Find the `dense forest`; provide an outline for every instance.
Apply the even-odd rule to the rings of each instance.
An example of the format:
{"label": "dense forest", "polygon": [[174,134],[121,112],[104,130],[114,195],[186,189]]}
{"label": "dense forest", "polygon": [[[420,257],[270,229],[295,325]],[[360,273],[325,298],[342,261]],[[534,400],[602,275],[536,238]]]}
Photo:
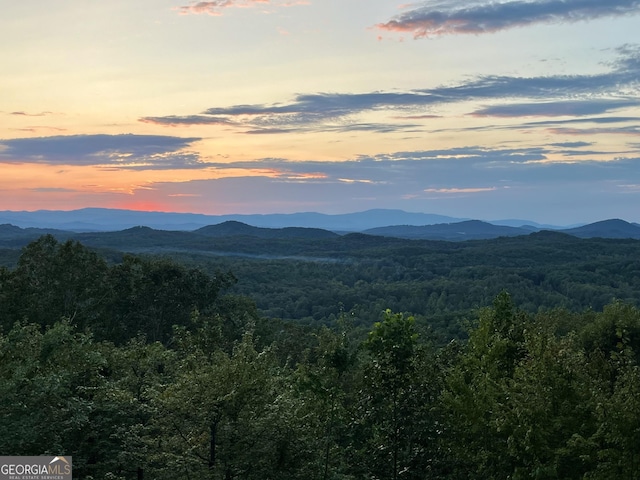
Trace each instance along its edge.
{"label": "dense forest", "polygon": [[[112,264],[124,262],[122,252],[128,252],[140,258],[163,258],[219,278],[221,272],[231,272],[234,278],[226,292],[253,300],[262,317],[280,319],[314,327],[335,326],[336,319],[346,312],[350,315],[354,327],[363,336],[386,309],[414,316],[420,331],[430,330],[440,344],[447,344],[452,338],[466,338],[466,324],[477,317],[477,309],[487,306],[503,290],[507,290],[518,308],[532,314],[560,307],[576,312],[592,309],[598,311],[616,299],[640,307],[640,241],[631,239],[581,238],[557,232],[543,231],[521,236],[459,242],[403,239],[360,234],[337,235],[315,229],[258,229],[240,224],[241,228],[227,224],[191,232],[172,232],[139,227],[117,232],[101,232],[69,235],[58,231],[55,238],[63,243],[70,239],[95,250]],[[18,230],[19,236],[0,236],[0,264],[14,269],[29,230]]]}
{"label": "dense forest", "polygon": [[[355,235],[339,239],[346,249],[314,252],[315,261],[229,257],[208,258],[198,257],[194,264],[202,266],[212,273],[217,269],[232,270],[238,279],[233,291],[253,298],[264,316],[282,318],[316,326],[331,325],[341,311],[351,312],[367,330],[372,322],[386,308],[415,316],[419,324],[431,328],[443,342],[465,335],[464,322],[475,317],[477,308],[489,305],[502,290],[508,290],[518,307],[530,313],[562,307],[572,311],[599,310],[616,299],[640,306],[640,242],[635,240],[581,239],[551,232],[541,232],[529,236],[481,241],[457,242],[410,241]],[[185,255],[181,261],[190,261]]]}
{"label": "dense forest", "polygon": [[169,256],[119,254],[92,249],[75,241],[60,242],[48,234],[26,246],[16,261],[0,268],[0,448],[4,455],[72,454],[75,479],[333,479],[640,478],[640,261],[638,241],[581,240],[543,232],[528,237],[464,243],[395,241],[355,234],[299,252],[307,258],[255,258],[249,255],[213,256],[191,251]]}

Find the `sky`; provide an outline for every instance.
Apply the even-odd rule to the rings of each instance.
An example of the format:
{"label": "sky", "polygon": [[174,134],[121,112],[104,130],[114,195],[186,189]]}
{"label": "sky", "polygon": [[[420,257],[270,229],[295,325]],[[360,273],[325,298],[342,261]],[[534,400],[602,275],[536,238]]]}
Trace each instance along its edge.
{"label": "sky", "polygon": [[517,218],[561,226],[615,218],[640,223],[640,0],[431,0],[406,3],[395,0],[75,0],[5,1],[0,22],[0,210],[71,210],[88,207],[213,214],[254,214],[310,212],[337,214],[384,208],[488,220]]}

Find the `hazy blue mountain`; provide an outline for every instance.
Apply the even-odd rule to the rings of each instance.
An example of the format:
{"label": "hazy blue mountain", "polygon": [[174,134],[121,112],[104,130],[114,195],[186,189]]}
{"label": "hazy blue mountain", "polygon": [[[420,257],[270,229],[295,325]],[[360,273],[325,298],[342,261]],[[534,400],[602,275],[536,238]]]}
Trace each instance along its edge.
{"label": "hazy blue mountain", "polygon": [[201,236],[216,237],[232,235],[245,235],[262,238],[329,238],[333,233],[364,232],[368,234],[406,238],[444,239],[451,240],[493,238],[501,236],[523,235],[545,229],[560,231],[579,237],[630,238],[640,238],[640,225],[617,219],[603,221],[572,228],[564,227],[552,227],[525,220],[499,220],[492,222],[456,218],[439,215],[379,209],[347,214],[331,215],[311,212],[290,214],[246,215],[209,215],[182,213],[147,212],[111,209],[88,208],[74,211],[0,211],[0,224],[6,224],[0,231],[0,239],[36,238],[44,233],[53,233],[59,237],[68,238],[71,232],[120,232],[134,228],[130,234],[138,238],[146,232],[134,229],[140,226],[148,227],[147,236],[166,238],[167,235],[152,232],[196,232]]}
{"label": "hazy blue mountain", "polygon": [[56,211],[42,210],[30,212],[24,211],[8,211],[0,212],[0,222],[7,223],[22,227],[52,228],[79,232],[98,231],[116,231],[143,225],[156,229],[169,230],[193,230],[212,223],[217,223],[217,218],[213,216],[194,214],[155,212],[146,212],[127,210],[96,208],[86,208],[72,211]]}
{"label": "hazy blue mountain", "polygon": [[629,238],[640,239],[640,225],[630,223],[620,219],[610,219],[574,228],[561,230],[562,232],[582,238],[592,238],[596,237],[607,238]]}
{"label": "hazy blue mountain", "polygon": [[23,246],[49,232],[60,241],[72,239],[90,246],[122,251],[142,252],[157,252],[182,250],[239,252],[257,254],[263,250],[276,250],[278,255],[292,255],[305,249],[305,245],[326,246],[337,239],[343,239],[353,247],[354,242],[363,246],[397,241],[402,242],[407,239],[424,240],[442,240],[451,241],[492,239],[499,237],[528,236],[543,238],[547,236],[558,236],[568,238],[625,238],[640,239],[640,225],[614,219],[598,222],[573,229],[532,231],[528,228],[508,227],[475,220],[422,226],[404,225],[368,229],[363,232],[340,235],[335,232],[316,228],[300,227],[269,228],[252,226],[236,221],[227,221],[190,231],[156,229],[145,226],[140,226],[114,231],[90,232],[74,232],[50,229],[22,228],[8,224],[0,225],[0,247],[15,249]]}
{"label": "hazy blue mountain", "polygon": [[[287,226],[312,227],[335,231],[343,231],[348,232],[361,231],[373,228],[397,224],[424,225],[465,220],[463,219],[433,214],[407,212],[400,210],[374,209],[355,213],[330,215],[315,213],[302,213],[286,215],[270,215],[271,220],[286,220]],[[258,224],[258,219],[252,219],[252,222],[244,221],[257,226],[270,226]]]}
{"label": "hazy blue mountain", "polygon": [[406,225],[389,226],[365,230],[363,233],[386,236],[413,239],[424,239],[457,241],[475,239],[485,239],[494,238],[502,236],[510,236],[527,235],[535,231],[530,229],[496,225],[486,222],[475,220],[471,220],[454,223],[448,223],[418,226]]}
{"label": "hazy blue mountain", "polygon": [[24,228],[28,227],[49,228],[81,232],[98,231],[116,231],[138,226],[145,226],[160,230],[176,230],[191,231],[207,226],[222,223],[226,221],[238,221],[255,227],[272,228],[299,227],[317,228],[334,231],[357,231],[394,224],[426,225],[464,220],[440,215],[406,212],[399,210],[389,210],[381,209],[355,213],[332,215],[311,212],[290,214],[242,215],[209,215],[182,213],[148,212],[97,208],[86,208],[72,211],[53,211],[43,210],[31,212],[23,211],[8,211],[0,212],[0,223],[6,223]]}

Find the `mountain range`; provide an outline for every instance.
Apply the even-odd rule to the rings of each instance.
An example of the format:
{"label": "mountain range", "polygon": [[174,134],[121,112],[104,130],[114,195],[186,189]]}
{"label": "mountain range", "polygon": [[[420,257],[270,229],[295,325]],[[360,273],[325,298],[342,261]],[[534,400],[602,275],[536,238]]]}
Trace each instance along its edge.
{"label": "mountain range", "polygon": [[454,241],[476,239],[487,239],[499,237],[527,235],[536,232],[547,230],[558,232],[581,238],[627,238],[640,239],[640,225],[631,223],[618,219],[612,219],[572,228],[544,228],[532,225],[523,225],[519,227],[508,226],[473,220],[441,224],[418,226],[405,225],[401,226],[388,226],[366,230],[362,233],[411,239],[425,239]]}
{"label": "mountain range", "polygon": [[143,237],[157,245],[189,242],[198,239],[240,236],[267,239],[325,239],[356,232],[385,237],[455,241],[526,235],[544,230],[550,230],[582,238],[627,238],[640,239],[640,225],[617,219],[610,219],[585,225],[562,227],[538,224],[524,220],[506,220],[490,222],[395,210],[372,210],[351,214],[331,215],[316,213],[256,215],[208,215],[104,209],[84,209],[72,211],[0,212],[0,239],[5,246],[16,245],[50,232],[59,238],[72,238],[93,243],[100,237],[99,243],[109,243],[109,237],[121,242],[130,237],[136,239]]}
{"label": "mountain range", "polygon": [[235,221],[258,227],[269,228],[304,227],[346,232],[359,231],[379,227],[398,224],[425,225],[439,223],[455,222],[468,219],[421,213],[411,213],[399,210],[378,209],[355,213],[330,215],[313,212],[286,214],[258,214],[210,215],[186,213],[154,212],[96,208],[86,208],[77,210],[67,211],[40,210],[36,211],[0,211],[0,224],[9,224],[20,227],[50,228],[77,232],[100,231],[117,231],[141,225],[160,230],[171,230],[192,231],[199,228],[228,221]]}
{"label": "mountain range", "polygon": [[[100,231],[115,231],[143,225],[154,229],[192,231],[202,227],[230,221],[235,221],[258,227],[269,228],[301,227],[322,229],[339,232],[359,232],[364,230],[393,225],[409,225],[418,226],[459,222],[472,219],[424,213],[417,213],[388,209],[374,209],[361,212],[344,214],[325,214],[313,212],[286,214],[256,214],[210,215],[187,213],[157,212],[96,208],[85,208],[71,211],[48,210],[30,211],[0,211],[0,224],[9,224],[23,228],[50,228],[77,232]],[[525,220],[495,220],[492,224],[516,227],[530,225],[539,228],[557,229],[562,227],[539,224]]]}

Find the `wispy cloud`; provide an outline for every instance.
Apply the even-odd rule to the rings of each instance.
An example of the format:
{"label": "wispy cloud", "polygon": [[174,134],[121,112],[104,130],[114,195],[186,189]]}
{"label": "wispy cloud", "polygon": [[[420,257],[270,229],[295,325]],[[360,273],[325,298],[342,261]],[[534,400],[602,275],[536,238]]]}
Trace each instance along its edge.
{"label": "wispy cloud", "polygon": [[585,136],[596,135],[617,135],[640,136],[640,127],[636,126],[625,126],[627,127],[607,128],[571,128],[563,127],[550,128],[549,131],[556,134],[569,135],[581,135]]}
{"label": "wispy cloud", "polygon": [[430,193],[453,194],[478,193],[495,191],[498,187],[477,187],[475,188],[429,188],[424,190],[425,192]]}
{"label": "wispy cloud", "polygon": [[245,8],[262,4],[263,5],[269,3],[268,0],[214,0],[212,1],[204,1],[190,4],[190,5],[177,7],[179,12],[184,15],[194,14],[198,15],[203,14],[215,16],[221,16],[224,9],[234,7]]}
{"label": "wispy cloud", "polygon": [[[455,132],[459,133],[468,132],[495,131],[511,131],[516,130],[523,131],[544,129],[547,133],[579,135],[582,131],[587,138],[593,125],[611,125],[610,127],[604,128],[596,128],[594,133],[632,134],[635,132],[637,123],[640,122],[640,117],[622,116],[601,117],[593,116],[573,118],[541,120],[518,123],[472,126],[435,129],[430,130],[431,133],[448,133]],[[631,144],[629,146],[634,148],[634,152],[639,149]],[[548,145],[557,145],[555,142]]]}
{"label": "wispy cloud", "polygon": [[54,187],[36,187],[36,188],[29,189],[34,192],[41,193],[72,193],[77,191],[78,190],[68,188]]}
{"label": "wispy cloud", "polygon": [[288,7],[302,5],[309,5],[308,1],[301,0],[297,1],[249,0],[213,0],[207,1],[194,2],[188,5],[177,7],[178,12],[182,15],[201,15],[222,16],[225,9],[232,8],[272,7]]}
{"label": "wispy cloud", "polygon": [[483,0],[479,1],[450,1],[435,0],[425,2],[408,10],[387,22],[376,25],[377,29],[411,34],[415,38],[426,38],[444,35],[489,33],[519,27],[542,23],[566,23],[590,20],[598,18],[627,15],[640,13],[640,0],[634,0],[519,0],[496,2]]}
{"label": "wispy cloud", "polygon": [[44,126],[32,125],[34,126],[29,126],[21,128],[12,128],[9,130],[16,131],[20,131],[33,133],[40,132],[63,132],[68,130],[65,128],[61,128],[49,126]]}
{"label": "wispy cloud", "polygon": [[186,138],[169,136],[123,134],[125,135],[87,135],[55,136],[31,138],[0,139],[0,163],[27,163],[57,165],[101,166],[111,168],[156,170],[167,169],[205,168],[198,155],[185,150],[200,139],[195,137]]}
{"label": "wispy cloud", "polygon": [[590,99],[532,103],[524,103],[489,106],[475,111],[470,115],[482,117],[512,117],[535,116],[551,117],[562,116],[578,116],[602,114],[613,110],[638,106],[640,105],[640,100],[636,99],[617,99]]}
{"label": "wispy cloud", "polygon": [[11,115],[18,116],[36,117],[40,117],[50,115],[54,114],[53,113],[48,111],[36,113],[31,113],[23,111],[15,111],[10,113]]}
{"label": "wispy cloud", "polygon": [[343,121],[348,117],[367,111],[395,108],[412,108],[431,105],[437,101],[431,94],[417,91],[403,93],[387,92],[378,92],[358,94],[330,93],[304,94],[296,96],[292,102],[285,104],[235,105],[227,107],[215,107],[193,116],[144,117],[140,121],[172,126],[194,124],[192,125],[210,124],[243,126],[250,129],[245,133],[281,133],[293,128],[300,131],[308,130],[324,124],[330,129],[344,125]]}
{"label": "wispy cloud", "polygon": [[568,148],[576,148],[585,147],[593,145],[593,143],[591,142],[577,141],[575,142],[560,142],[551,144],[551,146],[557,147]]}
{"label": "wispy cloud", "polygon": [[185,116],[169,115],[171,116],[157,117],[145,117],[140,119],[141,122],[146,123],[158,124],[170,126],[176,126],[183,125],[187,126],[192,125],[236,125],[236,123],[227,118],[204,115],[191,115]]}
{"label": "wispy cloud", "polygon": [[[618,109],[639,106],[640,49],[632,44],[617,49],[618,58],[609,64],[609,72],[580,75],[555,75],[531,77],[501,76],[483,76],[458,84],[400,92],[384,91],[361,93],[317,93],[296,95],[291,101],[285,103],[238,105],[213,107],[192,116],[142,117],[141,121],[165,126],[210,125],[237,127],[238,132],[247,134],[325,132],[365,130],[384,132],[416,129],[420,126],[417,122],[376,124],[359,122],[358,115],[367,112],[388,112],[390,120],[431,120],[437,117],[429,110],[443,105],[473,101],[502,102],[496,105],[489,105],[473,112],[475,116],[513,117],[534,116],[575,116],[600,114]],[[525,99],[524,103],[503,104],[503,101]]]}

